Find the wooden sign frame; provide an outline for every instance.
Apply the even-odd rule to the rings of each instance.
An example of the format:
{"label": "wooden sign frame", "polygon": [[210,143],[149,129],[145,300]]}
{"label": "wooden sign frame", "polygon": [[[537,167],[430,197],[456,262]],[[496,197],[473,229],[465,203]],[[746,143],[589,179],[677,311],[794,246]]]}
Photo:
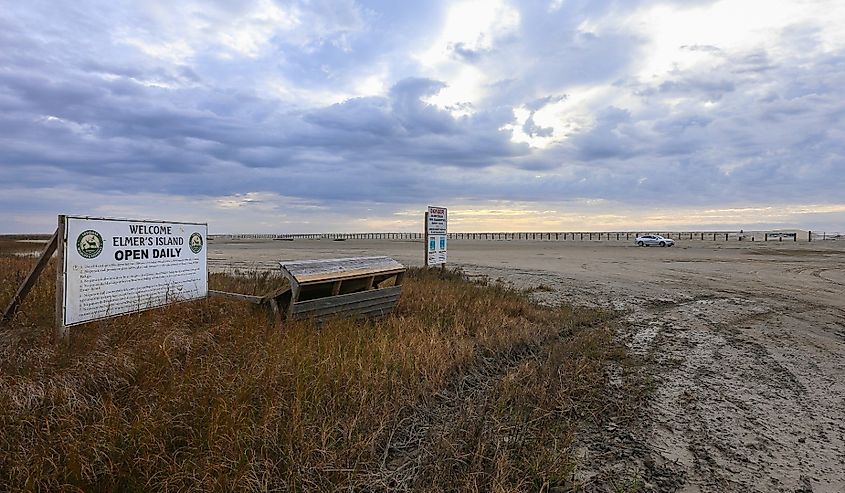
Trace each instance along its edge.
{"label": "wooden sign frame", "polygon": [[65,256],[65,249],[67,238],[67,215],[59,215],[56,233],[57,237],[56,248],[57,248],[56,277],[55,320],[54,339],[57,341],[67,341],[69,332],[67,328],[64,324],[64,316]]}
{"label": "wooden sign frame", "polygon": [[61,315],[62,305],[64,246],[66,238],[65,223],[65,215],[59,215],[57,228],[45,247],[36,263],[19,287],[16,293],[4,311],[0,320],[0,325],[10,322],[33,287],[54,253],[58,252],[56,287],[57,291],[56,302],[56,326],[54,335],[57,340],[66,338],[66,334]]}

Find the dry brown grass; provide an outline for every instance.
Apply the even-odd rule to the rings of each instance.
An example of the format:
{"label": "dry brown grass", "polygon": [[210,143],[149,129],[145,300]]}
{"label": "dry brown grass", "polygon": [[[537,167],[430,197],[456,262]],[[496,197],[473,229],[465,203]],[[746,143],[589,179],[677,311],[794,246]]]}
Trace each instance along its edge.
{"label": "dry brown grass", "polygon": [[238,293],[251,295],[262,296],[270,294],[279,288],[287,285],[288,283],[278,271],[245,271],[236,269],[229,272],[223,273],[209,273],[209,285],[216,290]]}
{"label": "dry brown grass", "polygon": [[[573,472],[572,441],[584,423],[596,424],[623,411],[608,404],[607,365],[623,356],[606,324],[607,314],[599,311],[543,308],[531,303],[523,292],[468,282],[460,273],[410,272],[396,314],[375,323],[336,319],[318,328],[307,322],[288,323],[282,332],[272,330],[265,312],[249,304],[214,299],[172,306],[74,328],[69,346],[55,347],[50,341],[54,271],[48,270],[10,328],[0,333],[0,490],[80,491],[395,490],[530,491],[568,482]],[[4,305],[33,260],[0,255],[0,307]],[[257,294],[276,281],[260,277],[250,281],[229,276],[211,276],[212,289],[239,287]]]}

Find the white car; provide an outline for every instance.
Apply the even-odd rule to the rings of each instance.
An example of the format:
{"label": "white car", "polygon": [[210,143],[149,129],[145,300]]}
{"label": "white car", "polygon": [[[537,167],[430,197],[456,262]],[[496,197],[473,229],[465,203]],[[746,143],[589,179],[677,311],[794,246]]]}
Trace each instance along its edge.
{"label": "white car", "polygon": [[675,244],[674,240],[657,235],[643,235],[637,237],[635,241],[637,246],[651,246],[653,245],[663,247],[671,247]]}

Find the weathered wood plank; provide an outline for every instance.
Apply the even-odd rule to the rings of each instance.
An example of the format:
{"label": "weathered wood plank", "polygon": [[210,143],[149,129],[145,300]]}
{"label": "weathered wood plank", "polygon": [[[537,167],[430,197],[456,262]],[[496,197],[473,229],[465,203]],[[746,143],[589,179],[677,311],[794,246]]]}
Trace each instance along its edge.
{"label": "weathered wood plank", "polygon": [[349,312],[343,313],[332,313],[314,316],[296,316],[296,319],[301,320],[313,320],[319,323],[325,322],[327,320],[338,317],[342,317],[355,319],[372,318],[380,318],[388,315],[392,313],[396,305],[385,305],[362,311]]}
{"label": "weathered wood plank", "polygon": [[292,310],[307,310],[338,306],[370,300],[393,298],[398,297],[401,292],[401,286],[394,286],[386,288],[359,292],[336,296],[321,298],[292,304]]}
{"label": "weathered wood plank", "polygon": [[64,273],[65,269],[65,249],[67,236],[66,227],[67,221],[65,215],[58,215],[56,253],[57,256],[56,269],[55,319],[54,341],[68,343],[69,332],[64,322],[64,299],[65,277]]}
{"label": "weathered wood plank", "polygon": [[320,272],[339,272],[349,268],[363,268],[367,267],[378,268],[392,268],[401,267],[401,264],[390,258],[385,256],[379,256],[375,257],[358,257],[327,259],[320,259],[300,261],[285,262],[281,262],[288,270],[294,274]]}
{"label": "weathered wood plank", "polygon": [[351,312],[363,312],[378,308],[392,307],[396,305],[398,297],[387,298],[368,300],[336,306],[318,308],[294,309],[294,316],[301,318],[306,318],[312,316],[318,316]]}
{"label": "weathered wood plank", "polygon": [[351,258],[301,261],[295,262],[279,262],[283,272],[288,277],[300,284],[309,284],[392,273],[404,272],[405,268],[402,264],[388,257],[357,257]]}
{"label": "weathered wood plank", "polygon": [[269,298],[269,304],[272,312],[273,318],[273,322],[275,327],[280,329],[282,326],[282,315],[281,310],[277,301],[275,298]]}
{"label": "weathered wood plank", "polygon": [[283,274],[287,277],[291,285],[290,300],[288,304],[288,316],[292,316],[292,309],[295,303],[299,300],[300,294],[301,289],[299,284],[286,270],[282,269]]}
{"label": "weathered wood plank", "polygon": [[257,304],[260,304],[265,301],[265,298],[260,296],[249,295],[238,293],[220,291],[212,290],[208,290],[209,296],[216,297],[220,297],[242,301],[245,301]]}
{"label": "weathered wood plank", "polygon": [[305,276],[299,276],[300,285],[305,285],[332,282],[336,280],[344,280],[371,277],[375,275],[393,275],[405,272],[405,267],[389,270],[383,270],[375,271],[370,269],[350,270],[333,273],[324,273]]}

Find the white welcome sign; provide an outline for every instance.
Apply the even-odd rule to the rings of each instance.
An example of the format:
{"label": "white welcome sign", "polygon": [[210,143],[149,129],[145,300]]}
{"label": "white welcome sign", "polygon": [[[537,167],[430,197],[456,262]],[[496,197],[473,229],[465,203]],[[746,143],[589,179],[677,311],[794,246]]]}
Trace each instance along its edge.
{"label": "white welcome sign", "polygon": [[65,216],[64,229],[60,238],[62,266],[61,320],[59,325],[70,326],[117,315],[132,313],[175,302],[204,298],[208,295],[207,258],[207,224]]}

